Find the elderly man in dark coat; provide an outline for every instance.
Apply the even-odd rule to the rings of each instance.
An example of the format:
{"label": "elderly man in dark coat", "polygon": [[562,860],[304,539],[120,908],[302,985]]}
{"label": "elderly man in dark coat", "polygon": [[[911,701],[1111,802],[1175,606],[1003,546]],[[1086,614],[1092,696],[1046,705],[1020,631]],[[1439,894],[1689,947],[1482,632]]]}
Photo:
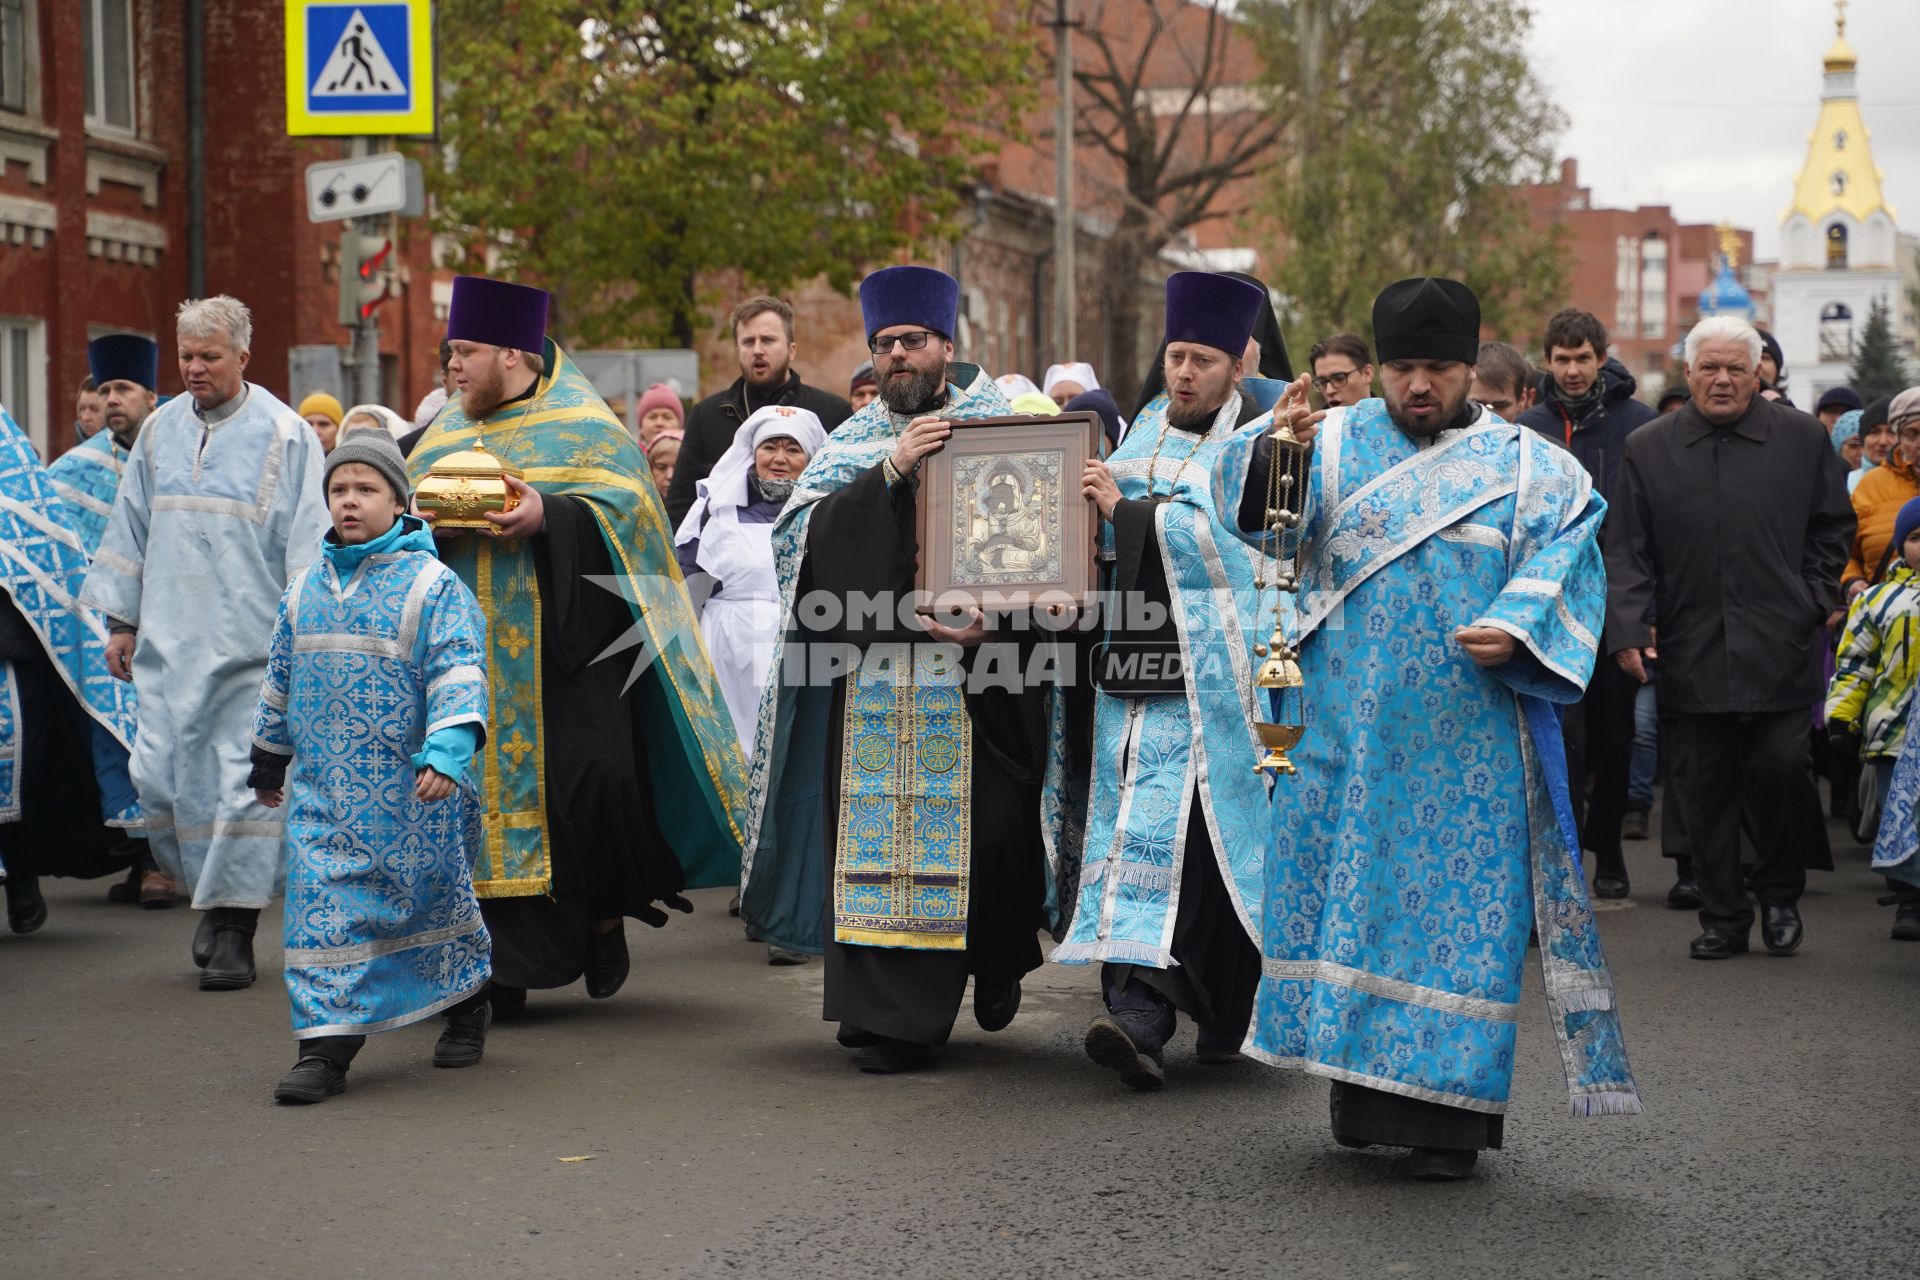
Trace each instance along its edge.
{"label": "elderly man in dark coat", "polygon": [[1794,811],[1806,760],[1809,709],[1822,695],[1821,626],[1841,605],[1839,580],[1855,525],[1842,463],[1817,419],[1759,395],[1760,335],[1745,320],[1715,316],[1694,327],[1685,344],[1691,403],[1637,431],[1628,439],[1605,550],[1610,587],[1606,647],[1627,675],[1644,681],[1646,661],[1659,654],[1664,748],[1671,763],[1669,795],[1690,841],[1704,931],[1691,945],[1694,959],[1721,959],[1746,951],[1754,914],[1742,877],[1740,838],[1743,814],[1758,849],[1750,885],[1762,908],[1762,938],[1770,953],[1789,956],[1802,940],[1798,902],[1806,882]]}

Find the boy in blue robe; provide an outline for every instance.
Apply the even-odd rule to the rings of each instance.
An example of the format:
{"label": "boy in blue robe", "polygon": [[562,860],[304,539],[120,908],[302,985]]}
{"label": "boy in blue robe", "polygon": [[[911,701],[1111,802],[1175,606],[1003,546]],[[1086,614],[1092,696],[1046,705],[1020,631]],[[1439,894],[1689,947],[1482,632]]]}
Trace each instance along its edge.
{"label": "boy in blue robe", "polygon": [[249,785],[270,809],[288,803],[284,970],[301,1057],[274,1090],[279,1103],[313,1103],[340,1092],[350,1063],[368,1035],[443,1013],[446,1025],[432,1056],[435,1067],[465,1067],[480,1061],[490,1019],[491,942],[471,884],[480,813],[467,769],[485,736],[488,701],[484,619],[471,592],[438,559],[423,520],[405,514],[406,466],[391,438],[365,431],[343,441],[326,461],[326,492],[333,525],[319,560],[295,577],[281,602],[253,729]]}

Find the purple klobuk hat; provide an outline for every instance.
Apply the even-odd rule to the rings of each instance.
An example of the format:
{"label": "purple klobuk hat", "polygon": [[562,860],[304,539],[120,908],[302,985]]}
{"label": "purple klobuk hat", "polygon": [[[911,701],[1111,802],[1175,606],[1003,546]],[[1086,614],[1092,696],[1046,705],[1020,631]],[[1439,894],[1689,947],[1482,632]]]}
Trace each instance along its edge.
{"label": "purple klobuk hat", "polygon": [[1166,282],[1165,317],[1165,343],[1191,342],[1221,350],[1236,360],[1243,354],[1266,299],[1257,287],[1227,275],[1185,270],[1169,276]]}
{"label": "purple klobuk hat", "polygon": [[465,341],[540,353],[544,345],[550,296],[546,290],[483,277],[462,275],[453,280],[446,336],[448,341]]}
{"label": "purple klobuk hat", "polygon": [[920,326],[950,339],[956,334],[960,284],[952,277],[935,269],[920,266],[904,265],[885,268],[868,275],[861,283],[859,292],[868,338],[886,328],[908,324]]}

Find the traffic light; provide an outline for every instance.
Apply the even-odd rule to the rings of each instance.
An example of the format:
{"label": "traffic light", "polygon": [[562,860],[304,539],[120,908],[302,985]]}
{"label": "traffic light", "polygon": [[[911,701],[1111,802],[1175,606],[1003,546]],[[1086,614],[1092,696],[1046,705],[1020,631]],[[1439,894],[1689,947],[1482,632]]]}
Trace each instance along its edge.
{"label": "traffic light", "polygon": [[393,246],[390,237],[344,230],[340,238],[338,323],[351,327],[366,321],[389,296],[389,278],[386,268]]}

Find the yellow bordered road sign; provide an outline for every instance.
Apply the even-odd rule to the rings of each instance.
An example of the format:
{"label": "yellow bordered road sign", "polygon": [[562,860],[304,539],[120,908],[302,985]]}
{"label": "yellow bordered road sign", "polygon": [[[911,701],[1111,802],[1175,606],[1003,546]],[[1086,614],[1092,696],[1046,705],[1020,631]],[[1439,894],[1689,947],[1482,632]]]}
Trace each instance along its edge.
{"label": "yellow bordered road sign", "polygon": [[436,129],[431,0],[286,0],[286,65],[288,134],[295,136],[429,135]]}

